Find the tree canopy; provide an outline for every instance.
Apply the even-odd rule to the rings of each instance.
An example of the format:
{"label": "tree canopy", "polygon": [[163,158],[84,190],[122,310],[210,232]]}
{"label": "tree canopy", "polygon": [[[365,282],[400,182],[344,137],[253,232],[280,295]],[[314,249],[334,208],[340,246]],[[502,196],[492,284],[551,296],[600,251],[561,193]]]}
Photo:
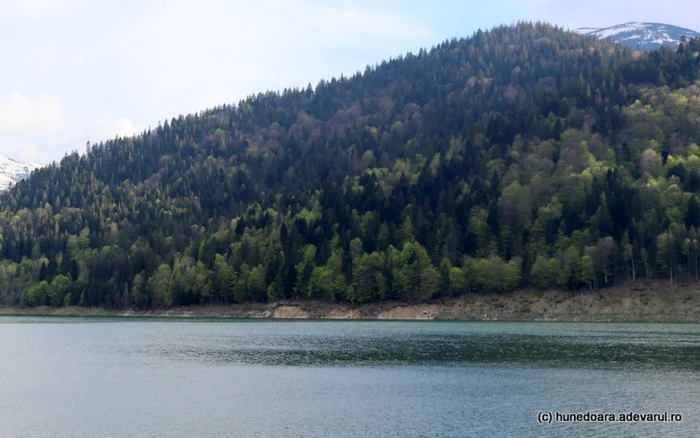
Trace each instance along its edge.
{"label": "tree canopy", "polygon": [[237,103],[167,120],[140,135],[87,145],[84,155],[74,152],[3,193],[0,214],[0,303],[12,305],[72,305],[149,308],[197,304],[255,302],[291,298],[363,302],[394,299],[417,301],[478,291],[497,293],[520,287],[602,288],[624,279],[659,278],[674,282],[698,281],[700,274],[700,146],[700,40],[684,41],[677,51],[666,48],[647,54],[540,23],[519,23],[444,42],[428,50],[391,59],[350,77],[335,78],[304,88],[257,94]]}

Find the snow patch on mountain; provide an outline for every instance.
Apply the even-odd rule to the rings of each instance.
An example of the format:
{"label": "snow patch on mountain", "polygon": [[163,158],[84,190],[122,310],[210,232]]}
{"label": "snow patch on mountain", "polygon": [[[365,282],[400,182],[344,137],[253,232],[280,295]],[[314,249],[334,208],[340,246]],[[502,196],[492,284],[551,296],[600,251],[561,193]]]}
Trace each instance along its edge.
{"label": "snow patch on mountain", "polygon": [[602,39],[609,38],[615,41],[643,51],[653,50],[665,45],[672,46],[677,46],[680,42],[682,37],[690,38],[693,37],[700,37],[700,33],[689,29],[671,25],[659,23],[630,22],[614,26],[603,28],[586,27],[573,30],[584,35],[592,35]]}
{"label": "snow patch on mountain", "polygon": [[0,191],[5,191],[13,185],[20,181],[29,177],[32,171],[45,166],[44,165],[35,163],[24,164],[14,160],[0,153]]}

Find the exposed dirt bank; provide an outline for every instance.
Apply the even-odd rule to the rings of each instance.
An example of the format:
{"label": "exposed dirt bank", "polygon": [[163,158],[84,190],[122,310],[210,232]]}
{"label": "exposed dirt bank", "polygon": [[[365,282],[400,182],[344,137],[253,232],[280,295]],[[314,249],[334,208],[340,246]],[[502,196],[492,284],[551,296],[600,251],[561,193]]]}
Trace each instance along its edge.
{"label": "exposed dirt bank", "polygon": [[488,320],[579,321],[700,322],[700,285],[677,286],[662,283],[638,282],[599,291],[581,291],[577,292],[524,290],[495,295],[470,294],[457,298],[417,304],[397,302],[388,302],[359,305],[303,301],[221,306],[186,307],[163,310],[144,311],[126,310],[122,311],[79,307],[57,308],[44,307],[34,308],[14,308],[0,307],[0,314],[27,315],[178,317],[277,319],[369,319],[402,320]]}

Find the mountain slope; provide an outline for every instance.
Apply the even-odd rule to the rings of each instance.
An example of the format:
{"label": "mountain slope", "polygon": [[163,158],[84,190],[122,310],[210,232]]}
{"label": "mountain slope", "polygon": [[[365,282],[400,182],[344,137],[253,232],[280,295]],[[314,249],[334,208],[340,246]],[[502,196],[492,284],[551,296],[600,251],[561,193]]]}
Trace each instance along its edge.
{"label": "mountain slope", "polygon": [[33,170],[43,167],[42,165],[34,163],[26,164],[18,162],[4,155],[0,154],[0,191],[7,190],[12,185],[27,178]]}
{"label": "mountain slope", "polygon": [[2,196],[0,215],[0,300],[11,305],[73,304],[141,308],[286,299],[316,299],[361,302],[397,299],[415,301],[476,291],[500,292],[523,286],[579,288],[603,287],[625,277],[668,275],[675,281],[698,280],[700,204],[694,193],[700,189],[700,89],[696,86],[698,41],[685,42],[682,50],[638,55],[631,49],[543,24],[523,24],[497,28],[394,59],[350,77],[323,81],[315,87],[255,95],[239,103],[175,118],[141,135],[93,145],[85,155],[71,154],[58,163],[37,171]]}
{"label": "mountain slope", "polygon": [[687,39],[700,37],[700,33],[689,29],[671,25],[658,23],[649,23],[632,22],[604,28],[580,28],[575,30],[581,34],[595,36],[602,39],[609,38],[614,41],[627,45],[638,50],[649,51],[657,49],[663,46],[677,47],[683,37]]}

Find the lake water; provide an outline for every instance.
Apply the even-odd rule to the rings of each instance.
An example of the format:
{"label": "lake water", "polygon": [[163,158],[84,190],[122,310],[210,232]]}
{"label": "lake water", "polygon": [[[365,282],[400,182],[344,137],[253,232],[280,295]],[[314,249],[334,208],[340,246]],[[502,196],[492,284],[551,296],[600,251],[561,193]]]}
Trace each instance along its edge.
{"label": "lake water", "polygon": [[[147,320],[143,319],[0,317],[0,437],[389,437],[590,436],[695,437],[700,429],[700,325],[646,324],[436,322]],[[538,423],[538,412],[564,413],[681,413],[682,422],[646,423]]]}

